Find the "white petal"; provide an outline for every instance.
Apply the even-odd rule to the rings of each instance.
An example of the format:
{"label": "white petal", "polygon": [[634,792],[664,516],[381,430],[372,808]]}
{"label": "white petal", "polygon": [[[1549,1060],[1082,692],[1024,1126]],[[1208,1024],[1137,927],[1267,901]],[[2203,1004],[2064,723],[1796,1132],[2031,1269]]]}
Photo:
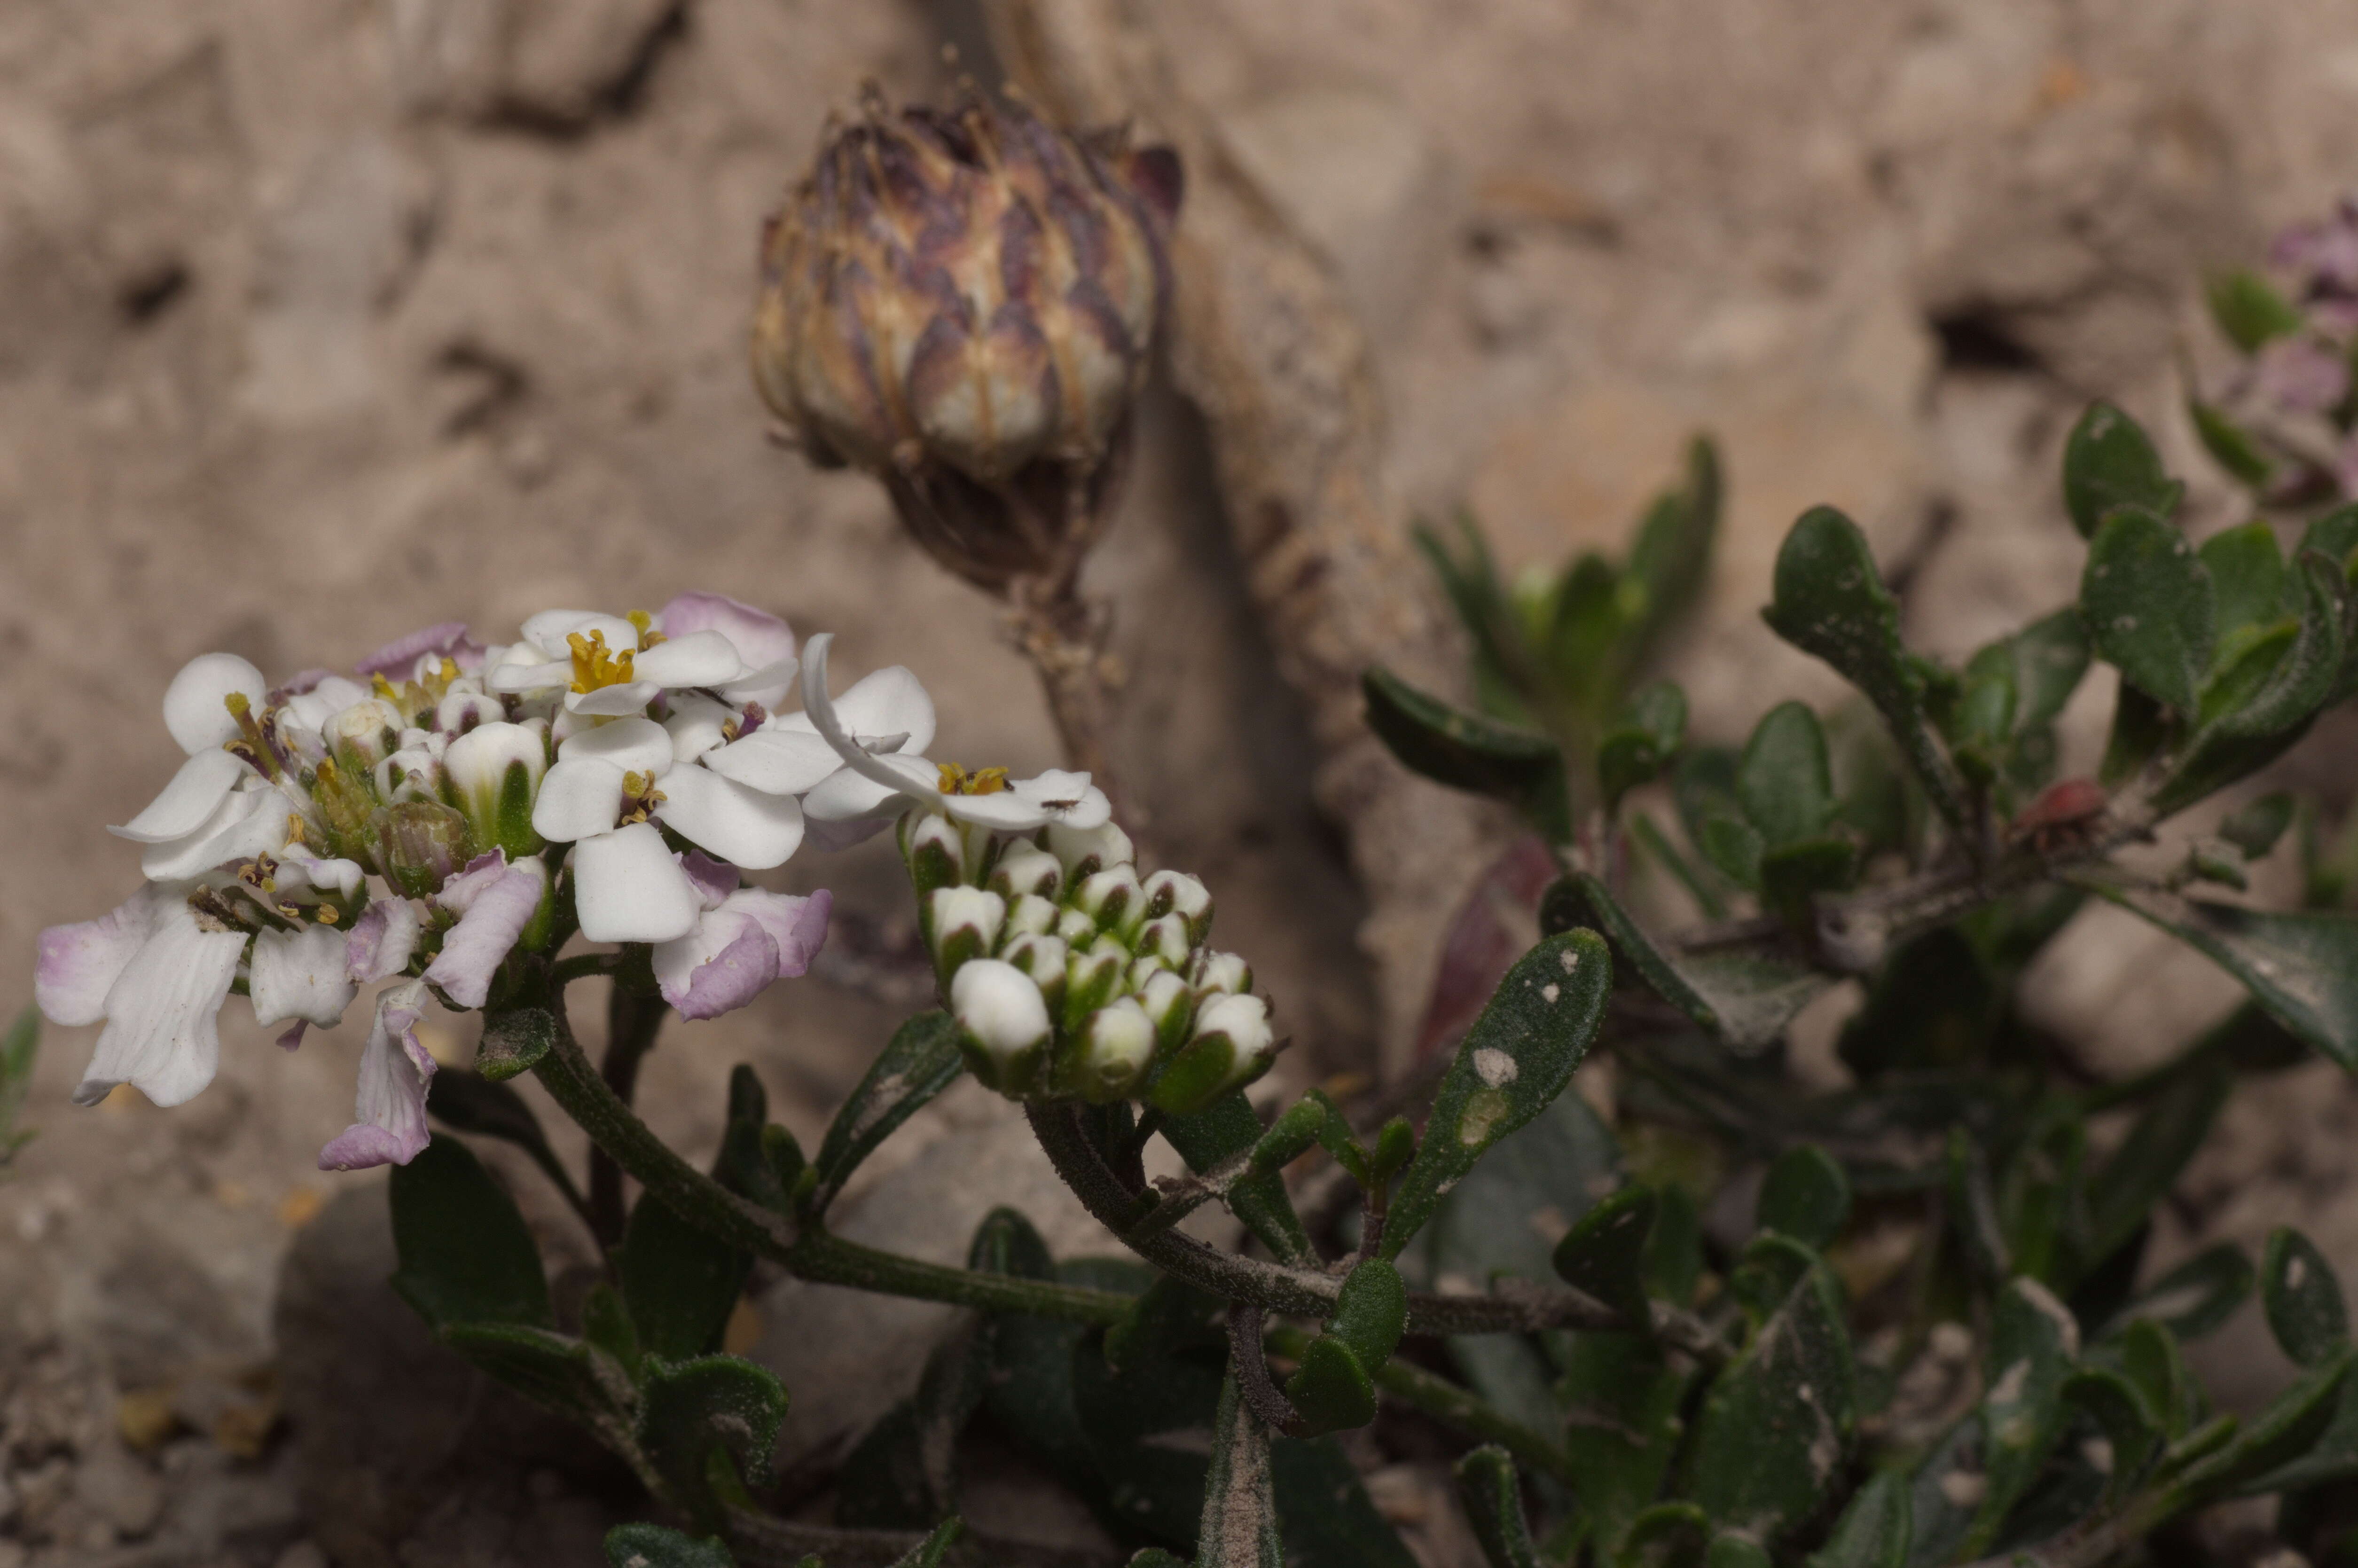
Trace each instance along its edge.
{"label": "white petal", "polygon": [[107,914],[87,921],[47,928],[38,935],[35,997],[43,1014],[53,1023],[70,1026],[95,1023],[103,1017],[106,994],[152,932],[162,901],[179,899],[178,892],[146,886]]}
{"label": "white petal", "polygon": [[106,1022],[83,1080],[73,1094],[76,1104],[93,1105],[119,1083],[131,1082],[160,1107],[182,1104],[205,1087],[216,1074],[219,1053],[217,1014],[226,998],[247,938],[241,933],[203,930],[184,901],[175,899],[157,909],[155,928],[109,990],[104,1005]]}
{"label": "white petal", "polygon": [[701,694],[675,695],[670,704],[670,713],[662,724],[670,738],[674,762],[687,763],[724,743],[724,726],[736,716],[736,708]]}
{"label": "white petal", "polygon": [[761,793],[697,765],[674,770],[662,780],[664,801],[655,807],[656,816],[687,838],[724,860],[749,870],[763,870],[784,863],[799,845],[803,837],[802,812],[795,796]]}
{"label": "white petal", "polygon": [[651,681],[668,689],[720,686],[751,673],[730,639],[718,631],[704,630],[672,638],[636,654],[632,670],[635,680]]}
{"label": "white petal", "polygon": [[634,680],[631,682],[600,687],[587,693],[568,691],[564,699],[566,709],[578,714],[602,717],[639,714],[661,693],[662,688],[654,681]]}
{"label": "white petal", "polygon": [[322,1170],[351,1170],[388,1163],[406,1164],[431,1141],[424,1106],[437,1065],[416,1038],[415,1026],[424,1011],[427,990],[421,980],[388,988],[378,999],[375,1020],[360,1064],[353,1124],[321,1151],[319,1162]]}
{"label": "white petal", "polygon": [[796,658],[789,656],[754,669],[719,688],[729,700],[737,703],[753,702],[773,712],[792,691],[800,663]]}
{"label": "white petal", "polygon": [[749,787],[772,795],[801,795],[810,790],[844,766],[833,748],[814,731],[780,730],[768,726],[703,756],[705,767]]}
{"label": "white petal", "polygon": [[852,685],[834,705],[837,715],[851,735],[867,738],[903,734],[908,737],[898,750],[903,753],[922,753],[932,744],[936,726],[936,709],[927,693],[912,671],[897,665],[874,671]]}
{"label": "white petal", "polygon": [[596,756],[575,759],[561,756],[544,777],[531,819],[535,830],[551,842],[574,842],[611,829],[619,814],[624,788],[623,770]]}
{"label": "white petal", "polygon": [[373,901],[353,926],[347,946],[347,977],[358,982],[370,983],[401,972],[411,961],[422,932],[422,919],[416,905],[408,898],[392,897]]}
{"label": "white petal", "polygon": [[231,654],[214,652],[193,658],[178,672],[168,689],[162,708],[168,730],[187,753],[193,755],[217,748],[240,733],[239,726],[227,708],[225,698],[233,692],[246,696],[258,719],[269,687],[258,669],[245,659]]}
{"label": "white petal", "polygon": [[622,771],[659,775],[668,770],[674,759],[673,738],[662,724],[642,716],[627,717],[573,735],[558,748],[560,765],[567,760],[590,758],[601,760]]}
{"label": "white petal", "polygon": [[358,990],[346,973],[347,934],[331,927],[311,925],[292,931],[266,930],[256,936],[249,968],[250,996],[257,1024],[265,1027],[296,1018],[326,1028],[336,1024]]}
{"label": "white petal", "polygon": [[196,876],[227,862],[273,851],[287,841],[285,799],[275,790],[233,792],[201,829],[180,840],[150,846],[141,857],[142,874],[151,881],[172,881]]}
{"label": "white petal", "polygon": [[612,651],[635,650],[638,645],[638,629],[625,618],[592,611],[557,610],[540,612],[526,620],[522,629],[525,641],[539,648],[547,658],[555,660],[569,659],[569,634],[601,632],[606,648]]}
{"label": "white petal", "polygon": [[572,853],[576,906],[582,936],[593,942],[665,942],[684,935],[694,928],[702,908],[698,892],[653,825],[640,822],[578,842]]}
{"label": "white petal", "polygon": [[941,797],[942,807],[954,818],[1004,833],[1029,832],[1045,825],[1051,817],[1042,807],[1008,790],[983,795],[946,795]]}
{"label": "white petal", "polygon": [[157,797],[127,824],[107,828],[114,836],[141,843],[164,843],[184,838],[205,825],[242,778],[251,773],[247,764],[231,752],[216,749],[198,752],[185,761]]}
{"label": "white petal", "polygon": [[527,657],[492,668],[484,678],[487,690],[496,693],[511,693],[568,686],[573,678],[570,659],[541,663],[529,662],[530,648],[520,644],[514,652]]}
{"label": "white petal", "polygon": [[1040,809],[1046,819],[1075,828],[1087,829],[1100,826],[1111,818],[1110,802],[1102,791],[1091,785],[1089,773],[1052,769],[1032,779],[1016,781],[1010,785],[1011,792]]}
{"label": "white petal", "polygon": [[910,805],[909,797],[899,788],[888,787],[847,767],[838,770],[802,797],[806,815],[811,821],[850,822],[882,819],[897,816]]}

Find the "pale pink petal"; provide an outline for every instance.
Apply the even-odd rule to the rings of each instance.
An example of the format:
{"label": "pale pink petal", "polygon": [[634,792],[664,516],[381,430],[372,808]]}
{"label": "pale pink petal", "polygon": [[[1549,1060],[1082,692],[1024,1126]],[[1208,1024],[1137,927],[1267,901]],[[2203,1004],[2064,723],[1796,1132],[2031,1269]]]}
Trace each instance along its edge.
{"label": "pale pink petal", "polygon": [[404,971],[413,957],[423,928],[417,907],[407,898],[390,897],[373,901],[354,925],[346,943],[346,969],[349,979],[369,984]]}
{"label": "pale pink petal", "polygon": [[290,1053],[299,1049],[308,1026],[308,1021],[298,1017],[274,1042],[284,1051]]}
{"label": "pale pink petal", "polygon": [[753,920],[773,938],[778,952],[777,977],[794,979],[804,974],[824,946],[832,907],[832,892],[821,889],[807,896],[781,893],[746,887],[730,895],[720,905],[721,913],[739,914]]}
{"label": "pale pink petal", "polygon": [[268,930],[257,935],[249,965],[249,992],[257,1024],[266,1027],[293,1018],[332,1028],[358,991],[346,971],[349,936],[332,927],[312,925],[291,931]]}
{"label": "pale pink petal", "polygon": [[693,930],[702,911],[698,891],[665,844],[659,830],[650,824],[637,823],[578,842],[572,852],[575,901],[581,935],[593,942],[666,942]]}
{"label": "pale pink petal", "polygon": [[657,619],[666,636],[676,638],[703,631],[715,632],[727,638],[746,665],[757,668],[792,658],[796,650],[793,633],[783,620],[723,595],[702,592],[685,592],[675,597],[662,610]]}
{"label": "pale pink petal", "polygon": [[49,927],[38,934],[35,999],[42,1013],[53,1023],[70,1027],[96,1023],[103,1017],[106,994],[153,931],[160,898],[178,898],[176,893],[163,892],[146,886],[107,914],[84,922]]}
{"label": "pale pink petal", "polygon": [[379,998],[376,1017],[360,1063],[354,1123],[322,1149],[318,1163],[322,1170],[352,1170],[387,1163],[406,1164],[429,1142],[425,1103],[437,1064],[416,1039],[414,1027],[423,1012],[426,987],[421,980],[389,988]]}
{"label": "pale pink petal", "polygon": [[468,627],[464,622],[451,622],[427,627],[389,643],[355,665],[357,672],[365,675],[383,673],[395,679],[409,678],[420,656],[428,654],[451,658],[463,671],[479,667],[485,649],[468,636]]}
{"label": "pale pink petal", "polygon": [[740,886],[741,880],[738,868],[703,854],[700,850],[692,849],[679,858],[682,868],[697,889],[706,910],[713,908]]}
{"label": "pale pink petal", "polygon": [[539,908],[546,885],[545,863],[533,858],[512,867],[502,866],[495,881],[470,891],[461,919],[444,937],[442,949],[423,973],[423,979],[440,987],[450,999],[464,1007],[480,1009],[487,999],[492,979]]}
{"label": "pale pink petal", "polygon": [[759,923],[746,915],[725,908],[702,915],[695,929],[679,938],[657,945],[650,955],[661,994],[685,1019],[712,1018],[744,1005],[777,977],[779,953],[774,940]]}
{"label": "pale pink petal", "polygon": [[103,1004],[106,1022],[84,1077],[72,1095],[77,1104],[93,1105],[120,1083],[131,1082],[160,1107],[183,1104],[208,1085],[217,1071],[219,1050],[217,1020],[247,941],[243,932],[204,930],[184,900],[160,900],[151,932],[110,988]]}

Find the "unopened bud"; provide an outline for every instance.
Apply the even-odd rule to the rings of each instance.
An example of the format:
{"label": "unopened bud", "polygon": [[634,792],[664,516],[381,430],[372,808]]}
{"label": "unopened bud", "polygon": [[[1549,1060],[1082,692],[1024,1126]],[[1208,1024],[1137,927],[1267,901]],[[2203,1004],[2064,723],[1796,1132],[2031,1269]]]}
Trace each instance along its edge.
{"label": "unopened bud", "polygon": [[462,736],[487,723],[506,721],[505,708],[500,697],[479,692],[462,692],[453,691],[442,697],[435,708],[435,730],[454,736]]}
{"label": "unopened bud", "polygon": [[924,904],[925,936],[934,956],[939,978],[946,985],[965,964],[988,956],[994,948],[1006,916],[1005,902],[995,892],[962,886],[938,888],[927,894]]}
{"label": "unopened bud", "polygon": [[1137,930],[1143,918],[1143,896],[1134,868],[1127,865],[1118,865],[1093,874],[1078,884],[1073,898],[1074,906],[1091,916],[1100,930],[1127,936]]}
{"label": "unopened bud", "polygon": [[1020,103],[971,100],[949,112],[912,106],[894,115],[873,95],[856,122],[830,125],[814,169],[766,231],[752,351],[757,385],[816,462],[854,464],[885,480],[906,527],[946,568],[990,589],[1070,565],[1096,530],[1170,289],[1165,235],[1179,201],[1177,160],[1163,148],[1131,152],[1115,137],[1076,137],[1048,125]]}
{"label": "unopened bud", "polygon": [[1194,949],[1187,923],[1183,915],[1174,913],[1146,922],[1133,940],[1133,950],[1141,960],[1153,959],[1176,971],[1186,964]]}
{"label": "unopened bud", "polygon": [[1067,908],[1061,913],[1055,932],[1075,948],[1086,948],[1093,944],[1098,935],[1097,922],[1082,910]]}
{"label": "unopened bud", "polygon": [[1143,881],[1147,916],[1151,921],[1174,913],[1184,919],[1190,946],[1199,945],[1207,934],[1213,914],[1213,901],[1207,889],[1197,878],[1177,871],[1163,869],[1153,873]]}
{"label": "unopened bud", "polygon": [[503,720],[481,723],[449,742],[442,763],[447,781],[479,842],[504,849],[512,864],[539,852],[545,841],[532,827],[531,817],[539,784],[547,766],[544,725],[530,727]]}
{"label": "unopened bud", "polygon": [[399,749],[378,763],[373,774],[373,784],[379,799],[389,804],[416,800],[439,800],[441,763],[432,752],[421,744]]}
{"label": "unopened bud", "polygon": [[1055,933],[1064,912],[1049,899],[1037,894],[1024,893],[1016,896],[1010,902],[1006,924],[1001,939],[1002,943],[1010,943],[1017,937],[1029,935],[1050,935]]}
{"label": "unopened bud", "polygon": [[411,800],[379,809],[372,817],[377,869],[406,895],[422,898],[438,890],[453,874],[465,867],[477,852],[466,817],[439,801]]}
{"label": "unopened bud", "polygon": [[1057,858],[1065,869],[1066,886],[1075,886],[1091,875],[1113,866],[1133,862],[1135,849],[1128,835],[1111,820],[1093,828],[1080,829],[1052,822],[1044,831],[1044,848]]}
{"label": "unopened bud", "polygon": [[407,727],[403,717],[391,704],[373,697],[352,705],[333,715],[323,727],[323,742],[344,773],[354,778],[367,778],[379,763],[399,748],[401,731]]}
{"label": "unopened bud", "polygon": [[988,885],[1011,900],[1021,895],[1037,895],[1048,899],[1055,899],[1063,875],[1061,863],[1053,856],[1025,842],[1007,845],[991,871]]}
{"label": "unopened bud", "polygon": [[966,863],[965,849],[958,826],[938,812],[913,811],[903,816],[898,831],[901,850],[921,905],[933,891],[963,882]]}
{"label": "unopened bud", "polygon": [[971,1070],[983,1084],[1011,1098],[1020,1098],[1036,1086],[1051,1038],[1050,1016],[1041,990],[1029,977],[1009,963],[986,958],[971,961],[960,968],[950,984],[951,1011],[958,1031],[958,1041]]}
{"label": "unopened bud", "polygon": [[1066,1034],[1076,1033],[1087,1016],[1109,1001],[1120,990],[1130,956],[1117,945],[1105,943],[1090,950],[1073,949],[1068,959],[1062,1016]]}
{"label": "unopened bud", "polygon": [[1139,1000],[1156,1033],[1158,1058],[1176,1051],[1187,1039],[1194,1018],[1195,1003],[1194,994],[1182,977],[1166,969],[1152,974],[1138,990]]}
{"label": "unopened bud", "polygon": [[1239,956],[1232,953],[1206,951],[1198,957],[1193,982],[1200,995],[1239,994],[1251,990],[1252,972],[1249,964]]}
{"label": "unopened bud", "polygon": [[1062,1050],[1054,1087],[1059,1094],[1076,1095],[1096,1104],[1123,1098],[1141,1077],[1152,1059],[1156,1032],[1137,1000],[1122,996],[1092,1014]]}
{"label": "unopened bud", "polygon": [[1039,986],[1053,1013],[1060,1007],[1066,982],[1069,951],[1065,943],[1054,935],[1023,935],[1006,945],[1001,957],[1024,973]]}
{"label": "unopened bud", "polygon": [[1150,1091],[1152,1103],[1169,1114],[1191,1114],[1261,1075],[1273,1058],[1274,1038],[1264,1001],[1252,995],[1217,997],[1202,1008],[1195,1020],[1193,1036],[1166,1065]]}

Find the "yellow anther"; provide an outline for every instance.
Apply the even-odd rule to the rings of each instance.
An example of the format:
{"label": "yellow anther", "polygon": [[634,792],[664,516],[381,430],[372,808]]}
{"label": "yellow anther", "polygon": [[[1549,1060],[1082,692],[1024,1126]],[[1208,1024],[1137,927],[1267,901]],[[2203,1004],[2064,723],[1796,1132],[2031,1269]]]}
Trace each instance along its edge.
{"label": "yellow anther", "polygon": [[593,629],[586,633],[577,633],[568,635],[574,676],[571,690],[583,694],[608,687],[630,683],[633,678],[633,651],[611,651],[607,648],[602,630]]}
{"label": "yellow anther", "polygon": [[340,913],[335,906],[323,903],[316,907],[315,917],[319,924],[331,925],[338,924],[341,918]]}
{"label": "yellow anther", "polygon": [[372,675],[372,688],[374,695],[390,701],[397,700],[399,693],[381,671]]}
{"label": "yellow anther", "polygon": [[939,764],[938,787],[944,795],[986,795],[1002,792],[1008,787],[1008,770],[1003,767],[991,767],[970,771],[957,763]]}

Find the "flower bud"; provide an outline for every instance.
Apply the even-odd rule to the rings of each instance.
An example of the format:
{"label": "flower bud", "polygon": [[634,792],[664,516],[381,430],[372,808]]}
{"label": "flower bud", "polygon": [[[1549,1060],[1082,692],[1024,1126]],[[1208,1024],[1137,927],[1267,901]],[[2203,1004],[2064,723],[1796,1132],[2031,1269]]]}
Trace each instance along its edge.
{"label": "flower bud", "polygon": [[1198,956],[1193,979],[1198,995],[1238,994],[1249,991],[1252,985],[1252,972],[1249,966],[1240,956],[1232,953],[1206,951]]}
{"label": "flower bud", "polygon": [[1109,942],[1089,951],[1073,950],[1067,963],[1062,1016],[1066,1034],[1076,1034],[1089,1015],[1112,1000],[1121,988],[1129,954]]}
{"label": "flower bud", "polygon": [[1143,881],[1147,917],[1152,921],[1174,913],[1184,920],[1189,946],[1200,944],[1208,933],[1213,909],[1211,894],[1196,877],[1163,869],[1153,873]]}
{"label": "flower bud", "polygon": [[1134,868],[1120,864],[1089,876],[1075,889],[1073,906],[1092,917],[1099,929],[1127,937],[1143,922],[1143,896]]}
{"label": "flower bud", "polygon": [[1005,902],[995,892],[962,886],[938,888],[927,894],[924,904],[925,936],[934,956],[939,979],[946,985],[965,964],[989,955],[994,948],[1006,916]]}
{"label": "flower bud", "polygon": [[1263,1000],[1252,995],[1231,995],[1213,999],[1197,1014],[1192,1038],[1173,1056],[1154,1081],[1149,1098],[1166,1113],[1183,1115],[1205,1108],[1226,1094],[1260,1076],[1274,1057],[1274,1038]]}
{"label": "flower bud", "polygon": [[503,704],[499,697],[476,691],[452,690],[441,698],[435,709],[435,729],[455,737],[470,733],[483,724],[504,721],[506,717]]}
{"label": "flower bud", "polygon": [[1011,900],[1019,895],[1037,895],[1048,899],[1055,899],[1062,879],[1062,865],[1053,855],[1023,842],[1008,845],[991,871],[988,885]]}
{"label": "flower bud", "polygon": [[982,958],[963,965],[950,983],[950,1002],[960,1045],[973,1073],[983,1084],[1011,1098],[1020,1098],[1033,1087],[1040,1075],[1051,1036],[1049,1011],[1040,989],[1021,969],[1000,960]]}
{"label": "flower bud", "polygon": [[390,704],[373,697],[348,707],[331,717],[323,728],[322,738],[329,752],[348,776],[357,779],[368,777],[379,763],[399,748],[401,731],[407,727],[401,714]]}
{"label": "flower bud", "polygon": [[1031,978],[1041,990],[1053,1014],[1060,1006],[1066,982],[1069,951],[1065,943],[1052,935],[1024,935],[1008,944],[1001,957]]}
{"label": "flower bud", "polygon": [[966,861],[964,843],[957,824],[938,812],[913,811],[903,816],[897,829],[901,850],[921,904],[934,890],[963,882]]}
{"label": "flower bud", "polygon": [[1053,1086],[1057,1094],[1075,1095],[1095,1103],[1106,1103],[1124,1098],[1152,1062],[1156,1038],[1154,1027],[1136,1000],[1122,996],[1092,1014],[1061,1051]]}
{"label": "flower bud", "polygon": [[427,896],[467,865],[478,851],[466,819],[460,812],[438,801],[410,800],[380,809],[372,816],[376,867],[399,891],[411,897]]}
{"label": "flower bud", "polygon": [[1148,921],[1139,931],[1132,944],[1134,953],[1141,962],[1152,959],[1175,971],[1185,965],[1193,950],[1187,923],[1183,915],[1173,913]]}
{"label": "flower bud", "polygon": [[1001,941],[1011,945],[1016,938],[1029,935],[1047,935],[1055,933],[1064,912],[1047,898],[1033,893],[1023,893],[1011,898]]}
{"label": "flower bud", "polygon": [[830,124],[814,168],[766,228],[752,354],[757,386],[817,463],[851,463],[885,480],[906,527],[945,567],[990,589],[1068,567],[1090,542],[1126,446],[1130,408],[1141,386],[1170,289],[1165,235],[1178,202],[1178,166],[1166,149],[1130,150],[1117,137],[1076,137],[1049,126],[1021,103],[971,100],[948,112],[912,106],[894,116],[871,92],[857,122]]}
{"label": "flower bud", "polygon": [[1087,877],[1114,865],[1132,863],[1135,849],[1127,834],[1111,820],[1095,828],[1076,829],[1054,822],[1044,830],[1044,848],[1057,858],[1065,868],[1066,886],[1076,886]]}
{"label": "flower bud", "polygon": [[405,746],[379,762],[373,774],[373,783],[379,800],[391,804],[415,800],[439,800],[441,768],[438,759],[425,745]]}
{"label": "flower bud", "polygon": [[1097,923],[1088,914],[1077,909],[1065,909],[1060,914],[1055,933],[1077,950],[1092,945],[1098,934]]}
{"label": "flower bud", "polygon": [[1195,1015],[1195,998],[1184,978],[1166,969],[1150,976],[1137,992],[1141,1003],[1156,1033],[1156,1054],[1159,1058],[1176,1051],[1186,1041]]}
{"label": "flower bud", "polygon": [[540,782],[548,765],[544,728],[497,720],[480,723],[450,741],[443,756],[443,771],[459,809],[466,816],[479,843],[504,848],[512,864],[537,853],[546,842],[532,827],[531,817]]}

